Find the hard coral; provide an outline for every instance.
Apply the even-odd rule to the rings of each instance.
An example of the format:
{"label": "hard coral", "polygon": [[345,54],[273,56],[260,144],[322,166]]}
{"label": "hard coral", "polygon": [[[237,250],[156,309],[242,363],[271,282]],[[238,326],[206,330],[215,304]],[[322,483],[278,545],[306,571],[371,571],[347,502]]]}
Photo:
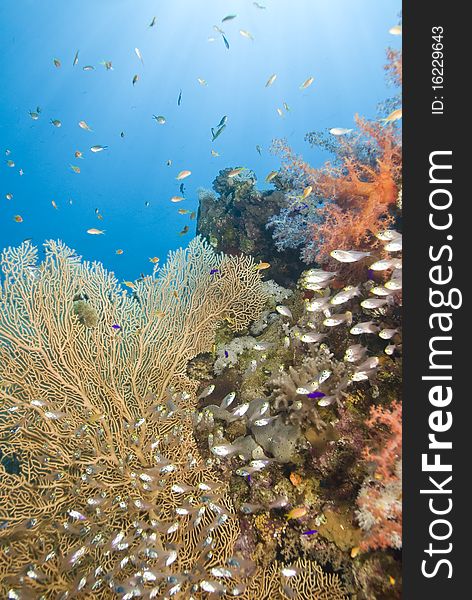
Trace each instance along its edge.
{"label": "hard coral", "polygon": [[302,269],[302,265],[295,251],[289,249],[281,255],[277,252],[271,233],[266,230],[266,224],[270,217],[280,211],[284,205],[284,195],[278,191],[258,191],[255,186],[256,179],[252,172],[242,173],[234,177],[229,177],[230,169],[223,169],[212,184],[216,194],[210,191],[201,190],[199,194],[199,206],[197,222],[197,232],[210,239],[217,249],[229,254],[238,254],[242,252],[253,256],[255,260],[270,263],[270,267],[265,273],[281,284],[293,283]]}

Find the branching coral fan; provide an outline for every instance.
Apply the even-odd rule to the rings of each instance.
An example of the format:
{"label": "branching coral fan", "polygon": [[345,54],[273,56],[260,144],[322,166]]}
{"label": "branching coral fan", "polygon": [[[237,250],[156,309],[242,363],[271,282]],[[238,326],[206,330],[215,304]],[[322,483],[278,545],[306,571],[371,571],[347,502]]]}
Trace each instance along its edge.
{"label": "branching coral fan", "polygon": [[[135,284],[132,294],[123,291],[114,276],[97,263],[84,263],[62,243],[46,242],[44,263],[37,265],[37,250],[27,242],[2,253],[3,280],[0,292],[0,597],[12,599],[121,598],[201,598],[212,592],[233,593],[248,600],[256,596],[245,590],[246,567],[231,554],[239,531],[224,484],[200,457],[192,433],[191,415],[196,405],[196,383],[185,376],[188,359],[211,348],[217,324],[226,318],[236,331],[244,327],[262,311],[266,296],[252,258],[217,255],[198,237],[187,248],[171,254],[165,267]],[[77,309],[77,297],[97,316],[88,327]],[[339,586],[335,576],[332,581],[320,579],[320,589]],[[271,573],[258,580],[271,590]]]}

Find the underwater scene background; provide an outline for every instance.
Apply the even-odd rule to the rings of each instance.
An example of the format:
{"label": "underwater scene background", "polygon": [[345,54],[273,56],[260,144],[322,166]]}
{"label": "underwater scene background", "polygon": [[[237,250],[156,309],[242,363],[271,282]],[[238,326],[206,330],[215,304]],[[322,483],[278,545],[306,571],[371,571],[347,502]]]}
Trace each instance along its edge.
{"label": "underwater scene background", "polygon": [[205,598],[390,599],[401,598],[401,295],[402,283],[401,18],[399,2],[244,0],[37,3],[23,0],[0,6],[4,47],[1,59],[5,93],[0,98],[1,287],[0,292],[0,597],[9,600],[87,598]]}

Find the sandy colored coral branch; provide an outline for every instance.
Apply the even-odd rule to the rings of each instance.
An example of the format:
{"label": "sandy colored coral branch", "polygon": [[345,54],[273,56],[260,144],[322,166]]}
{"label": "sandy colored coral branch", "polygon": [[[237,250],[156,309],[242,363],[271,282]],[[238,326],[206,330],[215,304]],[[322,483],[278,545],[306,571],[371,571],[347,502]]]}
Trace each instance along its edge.
{"label": "sandy colored coral branch", "polygon": [[[227,319],[235,330],[243,328],[262,311],[267,296],[251,258],[218,255],[198,237],[186,249],[171,253],[164,268],[138,282],[131,293],[122,289],[117,280],[98,263],[85,263],[61,242],[46,242],[44,262],[37,264],[37,250],[28,243],[3,251],[1,262],[3,276],[0,295],[0,596],[25,598],[63,599],[70,597],[99,599],[132,597],[194,599],[208,597],[205,587],[213,582],[212,568],[228,565],[239,530],[226,489],[213,470],[200,456],[191,430],[197,384],[185,375],[188,359],[210,350],[218,323]],[[224,587],[230,592],[238,582],[243,590],[245,573],[236,569]]]}

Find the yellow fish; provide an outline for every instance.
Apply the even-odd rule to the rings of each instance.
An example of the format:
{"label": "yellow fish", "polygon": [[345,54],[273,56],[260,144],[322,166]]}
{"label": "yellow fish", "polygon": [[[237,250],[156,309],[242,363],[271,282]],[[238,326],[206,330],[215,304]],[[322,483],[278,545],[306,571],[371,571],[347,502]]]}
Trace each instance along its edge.
{"label": "yellow fish", "polygon": [[307,509],[304,505],[300,507],[296,507],[292,509],[287,513],[286,518],[290,520],[291,519],[297,519],[302,517],[306,515],[307,511]]}
{"label": "yellow fish", "polygon": [[79,174],[80,174],[80,169],[79,167],[74,165],[70,165],[70,166],[74,173]]}
{"label": "yellow fish", "polygon": [[123,284],[132,289],[136,288],[135,287],[135,283],[131,281],[125,281],[127,280],[123,281]]}
{"label": "yellow fish", "polygon": [[154,256],[156,257],[149,258],[149,261],[154,264],[158,263],[160,259],[159,258],[159,257]]}
{"label": "yellow fish", "polygon": [[402,119],[402,108],[395,110],[391,113],[384,119],[383,120],[385,124],[393,122]]}
{"label": "yellow fish", "polygon": [[265,180],[266,182],[270,182],[271,181],[277,176],[278,172],[279,171],[271,171],[267,176]]}
{"label": "yellow fish", "polygon": [[214,157],[218,157],[219,155],[220,154],[216,151],[215,150],[211,150],[211,156]]}
{"label": "yellow fish", "polygon": [[100,230],[95,228],[91,228],[87,230],[87,233],[91,235],[100,235],[105,233],[105,231],[104,230]]}
{"label": "yellow fish", "polygon": [[189,227],[188,226],[184,226],[184,228],[180,231],[179,235],[183,235],[187,233],[189,231]]}
{"label": "yellow fish", "polygon": [[311,186],[307,186],[304,190],[301,197],[302,200],[306,199],[312,192],[313,191],[313,187]]}
{"label": "yellow fish", "polygon": [[105,415],[101,414],[92,414],[87,419],[89,423],[95,423],[103,419]]}
{"label": "yellow fish", "polygon": [[55,201],[53,199],[51,202],[52,206],[56,209],[58,209],[58,207]]}
{"label": "yellow fish", "polygon": [[74,155],[77,158],[83,158],[83,155],[81,151],[76,151]]}
{"label": "yellow fish", "polygon": [[171,202],[177,203],[183,201],[184,199],[184,197],[180,196],[174,196],[171,198]]}
{"label": "yellow fish", "polygon": [[116,252],[117,255],[119,255],[123,254],[123,250],[121,249],[117,249]]}
{"label": "yellow fish", "polygon": [[261,262],[255,266],[256,270],[262,270],[270,268],[270,263],[266,262]]}
{"label": "yellow fish", "polygon": [[177,180],[181,180],[186,178],[191,175],[191,171],[189,170],[183,170],[181,171],[180,171],[176,178]]}
{"label": "yellow fish", "polygon": [[190,214],[189,218],[191,219],[189,220],[194,220],[196,216],[196,214],[193,210]]}
{"label": "yellow fish", "polygon": [[162,318],[164,317],[166,313],[160,310],[157,310],[155,314],[158,318]]}
{"label": "yellow fish", "polygon": [[240,30],[239,32],[241,36],[245,37],[246,38],[254,41],[254,38],[250,32],[246,30]]}
{"label": "yellow fish", "polygon": [[19,215],[15,215],[14,217],[14,221],[19,223],[23,222],[23,218]]}
{"label": "yellow fish", "polygon": [[314,77],[310,77],[307,79],[301,84],[300,89],[303,90],[308,88],[314,81]]}
{"label": "yellow fish", "polygon": [[356,546],[351,549],[351,553],[350,554],[351,558],[355,558],[359,553],[360,549],[358,546]]}
{"label": "yellow fish", "polygon": [[244,170],[244,167],[240,167],[233,169],[228,173],[228,177],[231,178],[233,178]]}
{"label": "yellow fish", "polygon": [[276,109],[279,116],[282,117],[283,115],[283,111],[279,108]]}
{"label": "yellow fish", "polygon": [[78,123],[80,128],[81,128],[88,131],[92,131],[92,130],[86,122],[82,120]]}
{"label": "yellow fish", "polygon": [[188,214],[190,211],[187,209],[178,209],[178,213],[182,215]]}
{"label": "yellow fish", "polygon": [[393,35],[401,35],[402,33],[402,25],[395,25],[389,29],[389,33]]}

